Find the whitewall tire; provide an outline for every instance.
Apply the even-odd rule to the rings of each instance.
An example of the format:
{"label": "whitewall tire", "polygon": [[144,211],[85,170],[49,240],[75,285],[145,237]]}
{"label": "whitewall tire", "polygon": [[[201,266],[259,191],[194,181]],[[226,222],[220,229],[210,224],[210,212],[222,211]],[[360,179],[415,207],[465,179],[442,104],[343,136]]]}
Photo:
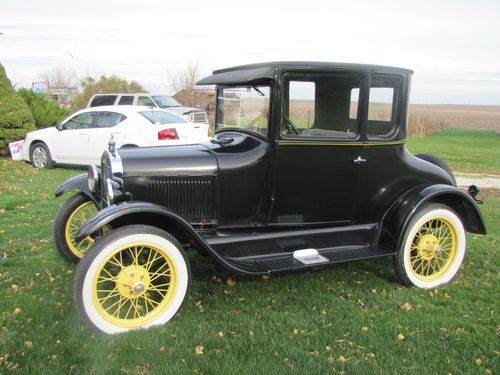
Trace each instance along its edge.
{"label": "whitewall tire", "polygon": [[466,237],[464,227],[456,213],[446,206],[437,204],[432,204],[427,206],[415,215],[411,221],[405,233],[403,247],[395,258],[394,263],[396,271],[403,284],[416,286],[422,288],[433,288],[448,282],[453,278],[460,268],[465,254],[466,244]]}
{"label": "whitewall tire", "polygon": [[133,225],[114,230],[103,237],[85,254],[77,269],[75,277],[75,296],[78,309],[89,325],[98,330],[108,334],[124,332],[135,329],[141,329],[165,324],[173,318],[181,306],[187,293],[190,277],[189,262],[180,244],[169,234],[157,228],[143,225]]}

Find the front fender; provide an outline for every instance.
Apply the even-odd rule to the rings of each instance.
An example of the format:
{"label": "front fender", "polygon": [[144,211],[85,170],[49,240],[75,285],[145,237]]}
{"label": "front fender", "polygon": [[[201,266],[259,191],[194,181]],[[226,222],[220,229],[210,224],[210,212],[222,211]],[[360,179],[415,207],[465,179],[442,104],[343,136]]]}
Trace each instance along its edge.
{"label": "front fender", "polygon": [[437,184],[439,185],[424,186],[420,185],[413,188],[397,200],[391,207],[383,218],[379,240],[379,244],[385,248],[397,251],[402,247],[404,234],[408,227],[411,218],[427,203],[438,203],[446,205],[456,212],[463,222],[466,231],[481,234],[486,234],[486,229],[483,217],[476,203],[473,198],[463,191],[453,186]]}
{"label": "front fender", "polygon": [[76,235],[76,241],[81,241],[104,226],[111,223],[111,226],[116,223],[137,224],[145,224],[136,219],[140,217],[144,219],[145,217],[154,218],[154,222],[147,222],[147,225],[154,225],[167,231],[174,229],[177,231],[182,230],[191,238],[191,243],[201,247],[205,251],[213,257],[226,268],[249,274],[262,274],[249,271],[233,263],[216,252],[200,235],[188,222],[178,215],[162,206],[147,202],[136,201],[132,202],[124,202],[105,208],[92,217],[85,223],[80,228]]}
{"label": "front fender", "polygon": [[57,198],[61,196],[71,190],[78,190],[82,192],[86,195],[98,206],[98,197],[90,191],[88,184],[88,178],[87,174],[80,174],[69,179],[59,186],[55,192],[55,197]]}

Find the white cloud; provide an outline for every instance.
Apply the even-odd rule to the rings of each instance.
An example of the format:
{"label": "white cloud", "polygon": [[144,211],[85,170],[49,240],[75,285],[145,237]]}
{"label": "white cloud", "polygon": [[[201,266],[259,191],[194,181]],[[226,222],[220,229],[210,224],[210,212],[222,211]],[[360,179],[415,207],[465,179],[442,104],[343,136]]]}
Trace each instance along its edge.
{"label": "white cloud", "polygon": [[[500,64],[500,23],[496,20],[500,14],[500,4],[493,0],[479,0],[474,2],[459,0],[405,2],[394,0],[371,1],[361,0],[347,2],[315,0],[304,2],[257,0],[244,3],[226,0],[213,2],[188,0],[179,2],[146,0],[139,2],[126,0],[71,2],[60,0],[27,0],[3,4],[0,18],[0,58],[12,81],[28,86],[45,70],[58,66],[74,69],[83,74],[116,74],[145,83],[149,86],[166,87],[168,69],[176,69],[191,60],[198,59],[209,70],[239,64],[277,60],[310,60],[370,63],[405,67],[415,70],[413,90],[413,100],[423,99],[428,102],[464,102],[500,104],[500,86],[497,80],[489,81],[487,74],[497,75]],[[474,75],[484,77],[480,81],[468,78]]]}

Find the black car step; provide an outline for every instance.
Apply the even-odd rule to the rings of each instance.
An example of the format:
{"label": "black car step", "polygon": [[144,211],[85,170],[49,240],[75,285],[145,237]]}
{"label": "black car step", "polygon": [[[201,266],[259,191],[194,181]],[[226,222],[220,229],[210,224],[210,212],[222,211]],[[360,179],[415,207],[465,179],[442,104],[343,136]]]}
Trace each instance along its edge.
{"label": "black car step", "polygon": [[388,256],[396,254],[383,249],[372,247],[352,248],[354,247],[344,247],[331,249],[321,250],[317,252],[319,256],[324,257],[324,261],[319,261],[308,264],[296,256],[292,252],[286,253],[264,255],[244,257],[224,257],[225,261],[242,272],[252,274],[267,274],[304,269],[356,260],[360,260]]}

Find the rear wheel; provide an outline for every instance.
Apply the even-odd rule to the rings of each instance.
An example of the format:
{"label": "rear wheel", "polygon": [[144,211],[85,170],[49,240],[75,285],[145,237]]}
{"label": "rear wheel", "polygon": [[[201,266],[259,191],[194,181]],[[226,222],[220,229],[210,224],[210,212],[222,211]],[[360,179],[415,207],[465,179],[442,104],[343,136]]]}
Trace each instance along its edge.
{"label": "rear wheel", "polygon": [[165,324],[173,318],[181,306],[187,292],[190,275],[189,262],[179,243],[169,234],[157,228],[143,225],[132,225],[115,230],[99,240],[86,254],[77,268],[75,282],[75,293],[78,309],[85,320],[95,329],[110,334]]}
{"label": "rear wheel", "polygon": [[432,288],[450,281],[459,269],[464,257],[466,245],[466,239],[464,227],[460,219],[451,209],[443,205],[434,204],[428,206],[416,214],[405,233],[404,246],[394,260],[395,269],[402,283],[406,285],[414,285],[421,288]]}
{"label": "rear wheel", "polygon": [[98,209],[88,196],[81,192],[74,195],[64,202],[59,211],[56,218],[54,228],[54,239],[57,249],[62,257],[66,260],[72,262],[78,262],[83,256],[86,251],[94,244],[95,240],[90,236],[79,242],[75,241],[75,236],[81,225],[87,221],[91,217],[98,212]]}

